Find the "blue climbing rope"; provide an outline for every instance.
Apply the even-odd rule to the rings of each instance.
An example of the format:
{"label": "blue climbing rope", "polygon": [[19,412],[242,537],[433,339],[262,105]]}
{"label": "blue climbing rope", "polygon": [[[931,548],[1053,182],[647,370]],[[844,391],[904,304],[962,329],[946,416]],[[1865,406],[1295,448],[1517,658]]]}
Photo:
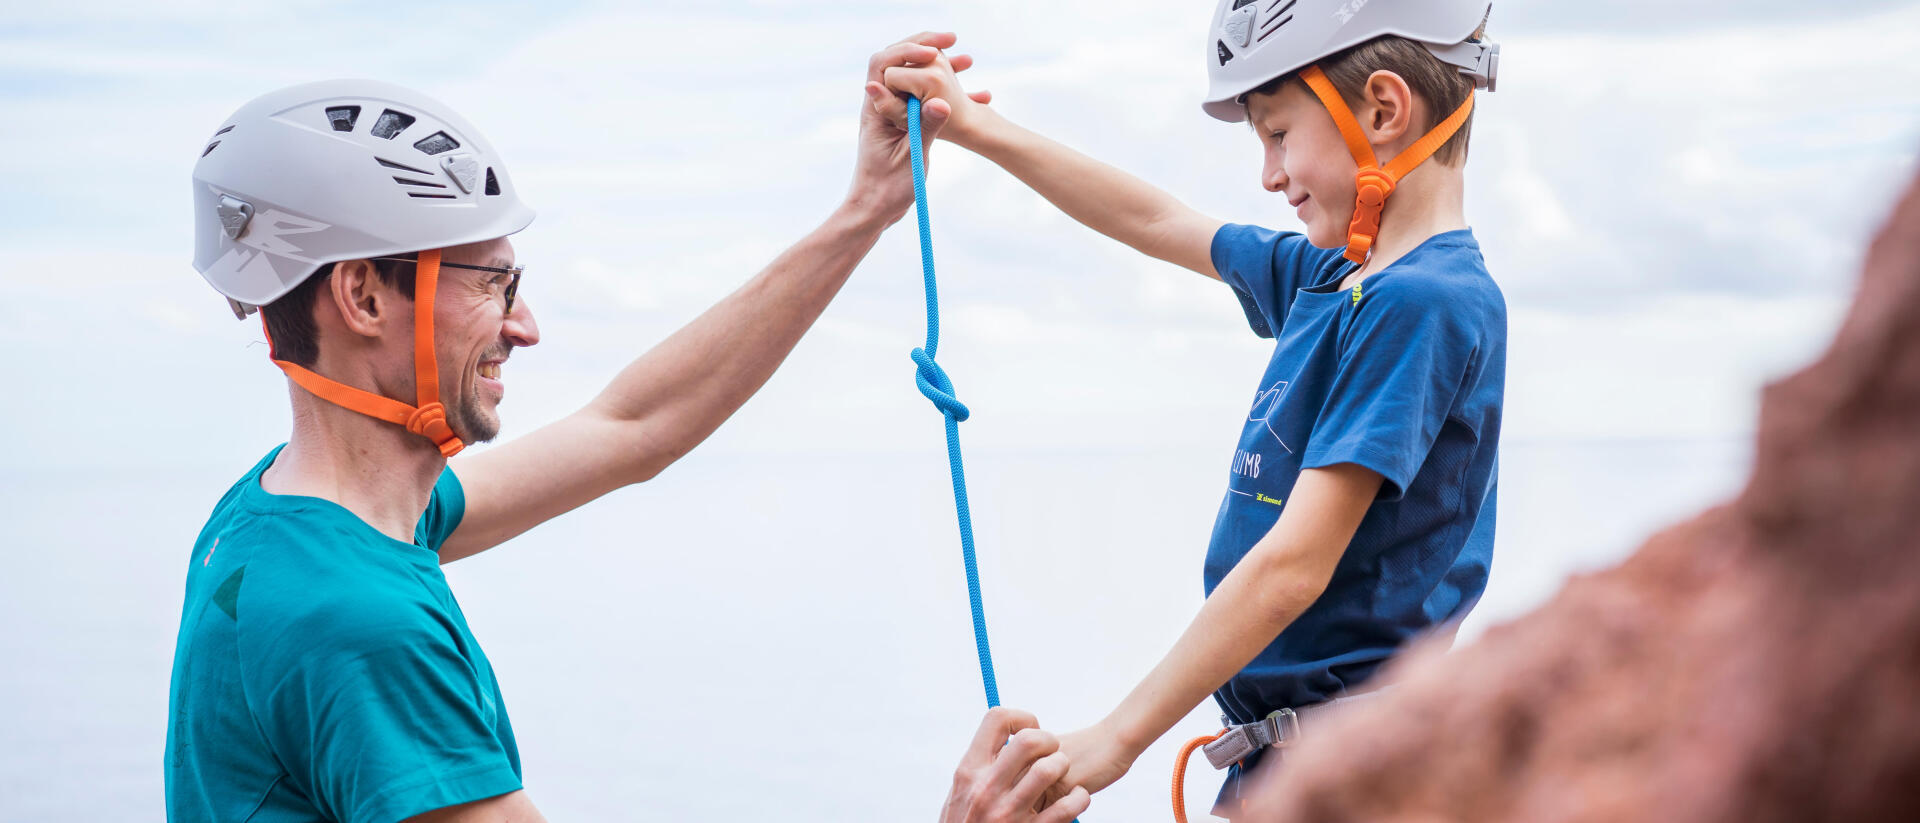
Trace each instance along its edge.
{"label": "blue climbing rope", "polygon": [[924,348],[915,348],[910,355],[917,366],[916,383],[921,393],[930,400],[945,418],[946,440],[978,658],[987,701],[990,708],[1000,705],[985,621],[957,422],[967,420],[971,411],[956,398],[951,381],[935,360],[939,337],[939,314],[921,138],[921,100],[908,97],[908,135],[927,309],[927,336]]}
{"label": "blue climbing rope", "polygon": [[908,136],[927,309],[927,340],[925,346],[911,351],[912,359],[917,366],[916,385],[944,416],[947,446],[978,658],[988,706],[994,708],[1000,705],[984,614],[957,423],[970,417],[970,410],[956,398],[951,380],[934,359],[939,337],[939,313],[921,137],[921,100],[908,96]]}

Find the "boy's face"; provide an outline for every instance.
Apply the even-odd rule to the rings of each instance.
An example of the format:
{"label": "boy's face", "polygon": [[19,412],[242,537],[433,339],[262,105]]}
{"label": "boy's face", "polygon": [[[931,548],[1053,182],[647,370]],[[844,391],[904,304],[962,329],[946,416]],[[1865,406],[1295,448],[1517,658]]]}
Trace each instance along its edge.
{"label": "boy's face", "polygon": [[1248,121],[1264,148],[1262,183],[1267,190],[1285,195],[1306,227],[1307,240],[1319,248],[1345,247],[1356,198],[1355,163],[1332,118],[1322,103],[1299,80],[1289,80],[1272,94],[1250,94],[1247,99]]}

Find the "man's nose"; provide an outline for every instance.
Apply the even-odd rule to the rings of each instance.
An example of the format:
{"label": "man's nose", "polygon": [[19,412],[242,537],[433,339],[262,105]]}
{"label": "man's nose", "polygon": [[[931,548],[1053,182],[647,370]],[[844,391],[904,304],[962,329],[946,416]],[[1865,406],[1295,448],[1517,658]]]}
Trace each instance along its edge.
{"label": "man's nose", "polygon": [[515,346],[522,347],[536,345],[540,339],[538,327],[528,301],[524,299],[519,299],[507,316],[502,334]]}

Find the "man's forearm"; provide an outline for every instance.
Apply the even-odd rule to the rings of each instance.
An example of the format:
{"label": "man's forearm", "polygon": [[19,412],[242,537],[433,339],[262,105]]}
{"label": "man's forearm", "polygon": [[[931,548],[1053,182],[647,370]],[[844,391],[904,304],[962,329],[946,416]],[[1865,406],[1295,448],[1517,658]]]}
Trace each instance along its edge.
{"label": "man's forearm", "polygon": [[1209,276],[1216,276],[1210,254],[1212,235],[1222,222],[1200,213],[1150,183],[1014,123],[981,106],[981,122],[964,136],[950,132],[948,138],[1002,167],[1075,220],[1138,251]]}
{"label": "man's forearm", "polygon": [[630,426],[622,428],[632,439],[622,444],[635,459],[626,467],[630,482],[650,478],[703,441],[765,383],[846,282],[848,277],[891,221],[857,204],[842,206],[819,227],[784,252],[755,277],[622,370],[590,406],[595,413]]}

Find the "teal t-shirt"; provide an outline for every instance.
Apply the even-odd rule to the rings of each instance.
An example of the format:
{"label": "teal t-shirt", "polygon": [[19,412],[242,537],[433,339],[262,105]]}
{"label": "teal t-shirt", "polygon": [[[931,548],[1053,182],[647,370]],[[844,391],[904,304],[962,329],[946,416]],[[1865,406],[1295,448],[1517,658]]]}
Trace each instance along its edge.
{"label": "teal t-shirt", "polygon": [[492,667],[473,636],[439,567],[437,551],[465,513],[463,489],[451,469],[440,475],[411,544],[393,540],[329,500],[266,493],[259,477],[281,451],[277,447],[225,494],[197,539],[190,561],[173,669],[165,763],[166,801],[169,821],[390,823],[435,809],[521,789],[518,750]]}

